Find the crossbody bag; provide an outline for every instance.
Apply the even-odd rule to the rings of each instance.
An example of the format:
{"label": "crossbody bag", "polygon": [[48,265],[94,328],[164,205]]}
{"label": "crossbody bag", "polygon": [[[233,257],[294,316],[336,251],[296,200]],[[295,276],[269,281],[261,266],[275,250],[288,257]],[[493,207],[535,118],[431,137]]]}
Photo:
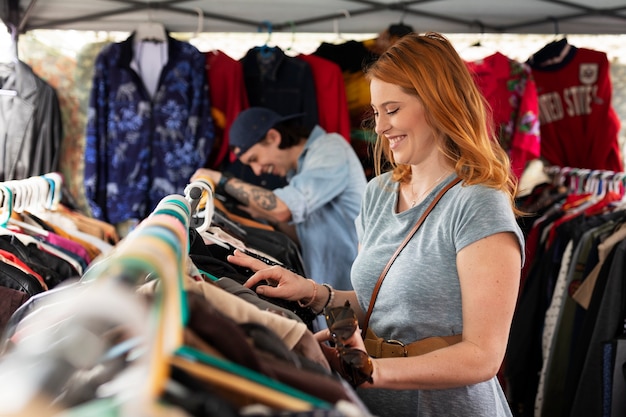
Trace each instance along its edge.
{"label": "crossbody bag", "polygon": [[420,217],[388,261],[380,275],[374,288],[364,320],[362,334],[364,338],[364,344],[369,355],[376,358],[383,357],[403,357],[420,355],[461,341],[463,335],[443,336],[434,336],[407,344],[397,340],[387,340],[376,336],[373,331],[369,328],[369,321],[382,283],[388,271],[399,254],[414,235],[420,227],[426,218],[446,192],[462,180],[458,176],[442,189],[436,196]]}

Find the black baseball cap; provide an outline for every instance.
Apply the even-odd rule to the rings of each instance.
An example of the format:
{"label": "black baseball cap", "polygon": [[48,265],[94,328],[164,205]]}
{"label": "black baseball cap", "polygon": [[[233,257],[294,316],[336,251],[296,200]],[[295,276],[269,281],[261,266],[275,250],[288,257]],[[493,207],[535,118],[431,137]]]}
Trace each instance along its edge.
{"label": "black baseball cap", "polygon": [[300,113],[283,116],[270,109],[262,107],[250,107],[239,114],[231,126],[229,132],[229,144],[234,154],[238,156],[244,153],[262,139],[270,129],[283,122],[302,117],[305,113]]}

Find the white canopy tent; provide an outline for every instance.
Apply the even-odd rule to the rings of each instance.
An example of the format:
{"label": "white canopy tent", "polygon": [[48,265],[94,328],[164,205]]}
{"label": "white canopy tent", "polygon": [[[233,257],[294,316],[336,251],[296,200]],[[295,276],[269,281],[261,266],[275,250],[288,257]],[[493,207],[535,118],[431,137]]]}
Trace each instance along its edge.
{"label": "white canopy tent", "polygon": [[621,0],[488,0],[205,0],[1,0],[0,18],[18,34],[35,29],[59,29],[121,31],[131,31],[138,23],[153,20],[161,22],[172,32],[272,32],[314,32],[377,33],[389,25],[402,22],[420,32],[431,30],[446,33],[622,34],[626,32],[626,2]]}

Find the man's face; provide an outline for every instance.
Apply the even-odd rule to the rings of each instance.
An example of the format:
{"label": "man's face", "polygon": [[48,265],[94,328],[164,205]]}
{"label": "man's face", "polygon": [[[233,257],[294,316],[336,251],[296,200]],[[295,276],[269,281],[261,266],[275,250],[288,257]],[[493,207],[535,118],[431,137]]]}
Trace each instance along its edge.
{"label": "man's face", "polygon": [[281,140],[280,134],[274,129],[270,129],[264,138],[250,148],[244,153],[239,156],[239,160],[244,164],[249,166],[257,176],[264,174],[271,174],[285,177],[288,171],[286,156],[284,150],[279,149],[279,145]]}

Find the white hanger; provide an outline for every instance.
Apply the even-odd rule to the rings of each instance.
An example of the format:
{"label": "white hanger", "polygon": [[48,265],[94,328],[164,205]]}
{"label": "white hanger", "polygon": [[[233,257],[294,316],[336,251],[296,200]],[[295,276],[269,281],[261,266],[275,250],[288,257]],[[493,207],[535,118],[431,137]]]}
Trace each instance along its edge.
{"label": "white hanger", "polygon": [[63,181],[63,177],[57,172],[51,172],[43,175],[43,177],[49,182],[50,187],[48,193],[48,208],[52,210],[56,210],[61,202],[62,197]]}
{"label": "white hanger", "polygon": [[[335,39],[334,39],[333,43],[337,43],[344,42],[345,40],[341,34],[339,28],[339,19],[334,17],[333,22],[333,31],[335,35]],[[338,11],[342,13],[346,19],[351,17],[350,12],[346,9],[342,9]]]}
{"label": "white hanger", "polygon": [[[24,179],[20,180],[14,180],[6,181],[2,184],[12,192],[13,198],[12,212],[20,213],[31,210],[33,201],[32,195],[34,191],[33,187],[33,183],[29,183],[30,179]],[[14,218],[10,218],[7,223],[18,227],[22,230],[40,236],[48,236],[49,232],[41,227],[35,226]]]}
{"label": "white hanger", "polygon": [[148,41],[165,42],[167,39],[166,31],[164,25],[157,22],[150,21],[141,23],[136,27],[135,32],[135,36],[137,40],[144,41]]}
{"label": "white hanger", "polygon": [[[195,180],[187,185],[184,190],[185,197],[192,207],[192,211],[191,215],[193,216],[198,213],[196,209],[206,192],[206,202],[204,211],[202,224],[195,229],[199,232],[205,232],[211,224],[214,213],[213,190],[207,181],[201,180]],[[199,190],[200,194],[196,194]]]}

